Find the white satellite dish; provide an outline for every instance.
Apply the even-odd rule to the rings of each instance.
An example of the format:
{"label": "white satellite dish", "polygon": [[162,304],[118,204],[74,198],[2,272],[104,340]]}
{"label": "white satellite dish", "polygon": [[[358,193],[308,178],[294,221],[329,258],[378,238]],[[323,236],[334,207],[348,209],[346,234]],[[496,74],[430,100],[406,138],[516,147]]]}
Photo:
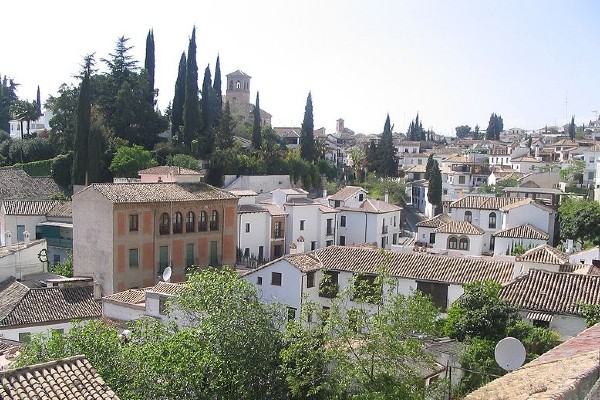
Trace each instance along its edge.
{"label": "white satellite dish", "polygon": [[169,282],[172,274],[172,268],[167,266],[163,272],[162,277],[163,281],[168,282]]}
{"label": "white satellite dish", "polygon": [[506,337],[498,342],[495,348],[495,359],[500,367],[508,371],[512,371],[517,369],[523,365],[526,357],[526,351],[524,346],[518,339],[511,337]]}

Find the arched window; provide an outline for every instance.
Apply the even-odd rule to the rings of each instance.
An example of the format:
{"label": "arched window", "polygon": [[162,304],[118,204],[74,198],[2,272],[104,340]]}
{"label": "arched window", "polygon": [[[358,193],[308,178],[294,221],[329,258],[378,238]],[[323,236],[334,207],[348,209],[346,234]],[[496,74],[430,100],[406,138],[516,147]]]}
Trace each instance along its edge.
{"label": "arched window", "polygon": [[470,224],[472,221],[472,212],[470,211],[465,211],[464,220],[465,221],[469,222]]}
{"label": "arched window", "polygon": [[183,231],[183,218],[181,213],[176,211],[175,216],[173,223],[173,233],[175,234],[182,233]]}
{"label": "arched window", "polygon": [[201,211],[199,219],[199,231],[207,231],[207,215],[205,211]]}
{"label": "arched window", "polygon": [[458,244],[459,250],[469,250],[469,242],[468,238],[464,237],[462,239],[461,237]]}
{"label": "arched window", "polygon": [[215,210],[213,210],[211,215],[210,226],[210,230],[213,231],[219,230],[219,215],[217,211]]}
{"label": "arched window", "polygon": [[493,212],[489,214],[489,228],[494,228],[495,230],[497,221],[497,216],[495,212]]}
{"label": "arched window", "polygon": [[192,232],[194,232],[195,228],[195,216],[194,212],[191,211],[187,213],[186,230],[187,233]]}
{"label": "arched window", "polygon": [[448,249],[457,249],[458,243],[458,241],[456,237],[452,236],[448,238]]}
{"label": "arched window", "polygon": [[240,89],[241,88],[241,84],[238,80],[236,84],[236,89]]}
{"label": "arched window", "polygon": [[168,213],[162,213],[161,218],[160,216],[159,234],[164,235],[166,235],[170,233],[170,217]]}

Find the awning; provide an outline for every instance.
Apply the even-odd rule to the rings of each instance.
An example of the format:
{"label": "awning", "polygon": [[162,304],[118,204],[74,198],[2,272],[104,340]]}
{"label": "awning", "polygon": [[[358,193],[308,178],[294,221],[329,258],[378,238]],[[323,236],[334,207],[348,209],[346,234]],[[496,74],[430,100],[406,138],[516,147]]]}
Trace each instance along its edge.
{"label": "awning", "polygon": [[533,321],[535,320],[539,321],[550,322],[552,318],[552,314],[548,313],[540,312],[529,312],[526,317],[528,319]]}
{"label": "awning", "polygon": [[53,226],[67,228],[73,229],[73,224],[71,223],[67,223],[50,221],[47,221],[39,223],[38,222],[37,226]]}

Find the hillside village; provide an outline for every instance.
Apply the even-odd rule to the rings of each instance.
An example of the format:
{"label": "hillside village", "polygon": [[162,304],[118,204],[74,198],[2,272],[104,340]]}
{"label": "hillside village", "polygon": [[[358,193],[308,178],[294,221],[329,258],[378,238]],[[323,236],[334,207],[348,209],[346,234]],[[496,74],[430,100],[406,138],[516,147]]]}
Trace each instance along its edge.
{"label": "hillside village", "polygon": [[[418,116],[407,132],[392,132],[388,117],[383,133],[358,133],[347,127],[344,118],[337,119],[334,133],[312,126],[312,114],[301,126],[271,127],[271,114],[251,102],[250,75],[238,69],[227,75],[219,104],[246,132],[235,132],[230,149],[259,153],[255,140],[272,141],[271,153],[297,159],[309,145],[321,149],[312,166],[321,161],[332,172],[301,173],[232,173],[216,161],[227,152],[189,155],[193,165],[180,166],[165,159],[121,176],[115,171],[112,181],[92,180],[92,166],[84,166],[83,180],[66,186],[53,175],[38,172],[27,162],[0,168],[0,365],[4,391],[28,390],[79,375],[81,390],[97,394],[96,398],[117,398],[117,388],[108,388],[86,355],[78,354],[45,363],[19,364],[19,354],[29,354],[29,344],[80,331],[85,324],[105,323],[115,333],[116,347],[127,347],[136,322],[145,317],[178,331],[201,319],[177,299],[187,297],[199,271],[232,269],[235,282],[250,291],[232,299],[243,308],[253,295],[263,307],[283,307],[285,321],[308,329],[325,326],[332,314],[349,318],[355,309],[373,317],[392,299],[423,295],[433,322],[448,319],[479,284],[493,282],[500,303],[516,311],[511,318],[554,338],[559,345],[528,357],[526,365],[490,383],[482,381],[452,398],[488,399],[510,385],[509,398],[526,398],[537,390],[555,399],[592,398],[599,390],[597,352],[600,306],[600,248],[595,227],[580,234],[572,226],[583,225],[563,204],[600,203],[600,119],[580,129],[573,123],[527,131],[516,127],[489,134],[484,129],[457,138],[419,129]],[[439,390],[438,383],[459,388],[473,372],[462,357],[471,342],[455,336],[425,334],[417,324],[396,333],[430,355],[430,364],[402,355],[402,362],[414,366],[415,387]],[[160,133],[157,143],[194,149],[194,140],[185,137],[185,128],[172,125]],[[52,111],[27,121],[27,137],[52,137]],[[382,149],[391,140],[392,172],[377,169],[385,162],[368,162],[374,149]],[[7,143],[25,142],[23,118],[10,120]],[[354,340],[345,353],[359,352],[370,340]],[[368,336],[369,330],[356,327],[360,318],[355,316],[352,332]],[[359,286],[367,287],[365,298],[353,291]],[[567,216],[575,220],[567,232]],[[77,155],[67,163],[77,166]],[[227,304],[228,291],[219,300]],[[313,346],[315,355],[323,349]]]}

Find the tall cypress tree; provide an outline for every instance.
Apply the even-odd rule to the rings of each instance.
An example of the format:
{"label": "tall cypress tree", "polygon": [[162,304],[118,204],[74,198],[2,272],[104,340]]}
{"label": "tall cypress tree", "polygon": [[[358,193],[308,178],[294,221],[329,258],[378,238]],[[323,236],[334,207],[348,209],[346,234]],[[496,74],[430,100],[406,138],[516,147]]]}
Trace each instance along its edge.
{"label": "tall cypress tree", "polygon": [[575,127],[574,116],[573,114],[572,119],[569,125],[568,132],[570,140],[574,140],[575,138]]}
{"label": "tall cypress tree", "polygon": [[150,104],[154,107],[155,103],[154,98],[155,100],[155,46],[153,33],[153,29],[150,29],[147,35],[146,44],[146,50],[144,67],[148,74],[149,97],[148,100]]}
{"label": "tall cypress tree", "polygon": [[215,147],[221,149],[227,149],[233,147],[234,143],[234,132],[235,122],[231,114],[230,108],[229,101],[226,101],[224,110],[221,118],[219,127],[216,135],[215,142]]}
{"label": "tall cypress tree", "polygon": [[172,105],[171,124],[171,134],[174,135],[178,133],[181,126],[183,126],[183,114],[185,99],[185,92],[186,84],[185,86],[186,72],[186,56],[184,51],[181,56],[178,69],[178,73],[175,85],[174,96]]}
{"label": "tall cypress tree", "polygon": [[222,101],[222,82],[220,66],[220,58],[221,57],[217,56],[215,67],[215,73],[213,85],[213,88],[216,95],[217,124],[219,123],[220,117],[222,110],[223,106]]}
{"label": "tall cypress tree", "polygon": [[255,149],[260,149],[262,143],[261,120],[260,108],[259,99],[259,93],[257,90],[256,100],[255,105],[253,111],[253,119],[252,142],[252,147]]}
{"label": "tall cypress tree", "polygon": [[85,57],[80,88],[77,110],[76,130],[74,147],[75,151],[73,169],[73,185],[87,185],[89,181],[89,156],[91,152],[89,148],[91,124],[91,96],[92,92],[91,83],[91,72],[94,61],[93,54]]}
{"label": "tall cypress tree", "polygon": [[435,161],[433,158],[433,153],[431,153],[428,158],[427,165],[426,163],[426,168],[424,177],[426,180],[430,180]]}
{"label": "tall cypress tree", "polygon": [[36,99],[37,107],[37,112],[40,117],[42,115],[41,104],[41,97],[40,88],[38,84],[37,89]]}
{"label": "tall cypress tree", "polygon": [[202,87],[201,110],[202,122],[202,126],[199,143],[200,145],[200,155],[203,159],[209,157],[212,153],[214,145],[215,117],[215,97],[209,66],[207,65],[205,69]]}
{"label": "tall cypress tree", "polygon": [[312,98],[311,92],[309,92],[306,102],[303,123],[302,123],[300,140],[301,152],[301,156],[304,160],[309,161],[314,161],[315,157],[315,150],[314,127],[313,109]]}
{"label": "tall cypress tree", "polygon": [[185,97],[183,117],[184,129],[183,141],[188,147],[197,137],[199,132],[200,124],[199,99],[198,86],[198,70],[196,58],[196,28],[194,26],[189,43],[186,68],[185,91]]}
{"label": "tall cypress tree", "polygon": [[438,215],[441,211],[442,199],[442,181],[441,172],[437,161],[434,161],[430,176],[427,196],[428,202],[435,206],[434,211],[434,215]]}
{"label": "tall cypress tree", "polygon": [[384,125],[384,129],[377,147],[377,151],[379,155],[380,165],[380,174],[387,177],[393,177],[397,176],[398,164],[396,154],[396,149],[393,142],[392,129],[389,114],[388,114]]}

